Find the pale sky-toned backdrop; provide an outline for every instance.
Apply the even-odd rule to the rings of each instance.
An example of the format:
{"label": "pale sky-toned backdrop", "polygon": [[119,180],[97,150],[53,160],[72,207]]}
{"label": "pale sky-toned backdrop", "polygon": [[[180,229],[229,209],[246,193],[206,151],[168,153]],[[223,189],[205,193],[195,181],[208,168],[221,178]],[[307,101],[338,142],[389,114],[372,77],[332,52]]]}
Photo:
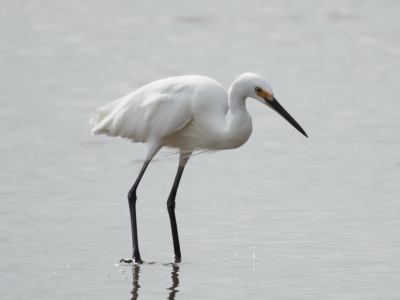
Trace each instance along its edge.
{"label": "pale sky-toned backdrop", "polygon": [[[293,1],[89,1],[1,0],[0,6],[0,288],[3,299],[130,299],[136,292],[140,299],[325,299],[396,299],[400,293],[400,202],[400,19],[400,3],[396,1]],[[274,112],[250,99],[247,106],[253,118],[253,136],[241,149],[193,157],[185,172],[177,198],[177,215],[183,259],[178,268],[172,268],[172,241],[165,203],[176,172],[177,157],[161,152],[150,166],[138,190],[139,240],[143,260],[154,263],[141,266],[137,283],[130,267],[114,267],[119,259],[131,255],[129,212],[126,195],[138,173],[146,152],[145,146],[105,137],[91,137],[88,120],[91,109],[111,101],[151,81],[171,76],[198,74],[212,77],[228,89],[235,76],[248,71],[258,73],[268,79],[278,100],[301,125],[310,137],[306,139]]]}

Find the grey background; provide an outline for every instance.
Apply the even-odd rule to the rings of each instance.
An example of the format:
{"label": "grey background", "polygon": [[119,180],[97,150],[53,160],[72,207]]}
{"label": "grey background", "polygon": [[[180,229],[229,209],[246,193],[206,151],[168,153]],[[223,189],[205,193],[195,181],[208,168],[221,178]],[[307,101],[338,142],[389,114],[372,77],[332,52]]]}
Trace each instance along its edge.
{"label": "grey background", "polygon": [[[0,4],[0,183],[0,287],[2,299],[131,299],[134,289],[141,299],[352,299],[398,299],[400,292],[399,174],[400,170],[399,103],[400,55],[400,3],[396,1],[294,1],[89,1],[2,0]],[[172,241],[165,203],[176,172],[177,159],[166,150],[156,156],[138,190],[139,238],[143,260],[153,263],[140,266],[139,282],[133,280],[132,267],[115,267],[119,259],[131,255],[130,226],[126,195],[141,167],[146,151],[146,146],[106,137],[91,137],[88,120],[91,109],[109,102],[149,82],[169,76],[199,74],[213,77],[227,89],[236,76],[247,71],[258,73],[268,79],[278,100],[305,129],[310,138],[306,139],[274,112],[248,99],[248,107],[253,119],[254,134],[241,149],[192,157],[186,169],[177,198],[177,214],[183,258],[178,270],[172,267]]]}

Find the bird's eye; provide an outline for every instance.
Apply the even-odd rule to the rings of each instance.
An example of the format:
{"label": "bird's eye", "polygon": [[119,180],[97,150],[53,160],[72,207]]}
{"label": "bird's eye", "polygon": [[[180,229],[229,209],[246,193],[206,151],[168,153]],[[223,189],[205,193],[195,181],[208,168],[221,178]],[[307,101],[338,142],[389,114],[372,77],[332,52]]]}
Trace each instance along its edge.
{"label": "bird's eye", "polygon": [[263,90],[259,87],[256,87],[255,90],[258,94],[259,93]]}

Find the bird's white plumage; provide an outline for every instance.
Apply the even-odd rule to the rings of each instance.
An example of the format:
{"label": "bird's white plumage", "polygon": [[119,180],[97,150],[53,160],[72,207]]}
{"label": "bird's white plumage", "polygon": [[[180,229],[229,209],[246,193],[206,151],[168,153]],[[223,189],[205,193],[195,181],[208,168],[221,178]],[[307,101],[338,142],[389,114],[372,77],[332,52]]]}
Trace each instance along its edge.
{"label": "bird's white plumage", "polygon": [[[219,83],[208,77],[193,75],[167,78],[153,82],[107,105],[97,108],[90,122],[94,127],[92,131],[94,135],[105,134],[109,136],[119,136],[135,142],[147,143],[149,147],[149,160],[153,157],[161,147],[165,146],[179,149],[190,153],[195,150],[216,150],[237,148],[247,141],[252,131],[252,122],[246,108],[245,101],[248,96],[265,103],[265,101],[256,94],[254,90],[257,86],[272,94],[271,86],[260,76],[249,72],[238,77],[229,89],[229,106],[227,92]],[[230,107],[232,118],[229,126],[225,118]]]}
{"label": "bird's white plumage", "polygon": [[[119,136],[137,142],[154,144],[162,142],[171,147],[178,148],[191,148],[176,137],[172,137],[171,134],[178,132],[186,125],[191,122],[190,127],[200,133],[207,134],[207,128],[211,131],[210,125],[220,131],[226,128],[225,116],[228,110],[228,100],[227,93],[219,83],[210,78],[202,76],[184,76],[169,78],[153,82],[105,106],[96,109],[94,115],[89,122],[95,126],[92,131],[93,135],[104,134],[111,136]],[[193,148],[203,149],[207,147],[199,145]],[[181,133],[195,139],[186,131]],[[200,124],[204,125],[203,129]]]}

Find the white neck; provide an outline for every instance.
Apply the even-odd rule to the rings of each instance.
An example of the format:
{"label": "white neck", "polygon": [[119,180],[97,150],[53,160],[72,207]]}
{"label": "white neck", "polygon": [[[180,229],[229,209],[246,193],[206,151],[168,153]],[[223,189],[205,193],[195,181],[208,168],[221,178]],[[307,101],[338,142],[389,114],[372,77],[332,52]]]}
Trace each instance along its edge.
{"label": "white neck", "polygon": [[237,148],[241,146],[247,141],[250,136],[252,132],[252,120],[246,108],[246,99],[247,97],[243,90],[240,87],[240,83],[235,82],[230,88],[228,97],[229,105],[232,117],[229,128],[221,144],[221,149],[232,149]]}

